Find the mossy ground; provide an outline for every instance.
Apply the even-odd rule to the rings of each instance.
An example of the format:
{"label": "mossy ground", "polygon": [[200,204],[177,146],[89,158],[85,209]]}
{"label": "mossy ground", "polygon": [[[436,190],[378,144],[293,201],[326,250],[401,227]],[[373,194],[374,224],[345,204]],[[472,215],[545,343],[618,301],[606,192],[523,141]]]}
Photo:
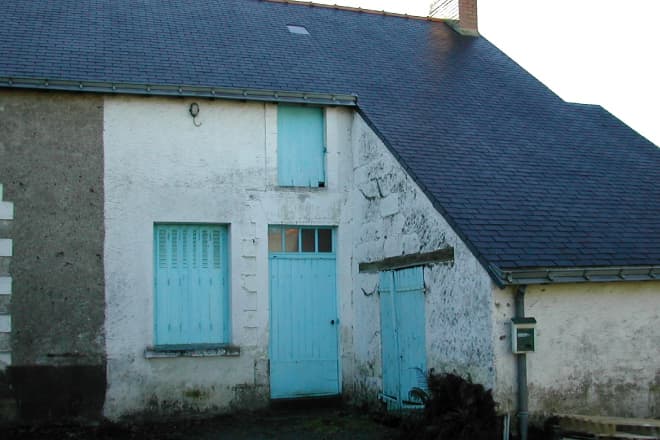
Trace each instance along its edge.
{"label": "mossy ground", "polygon": [[70,424],[54,424],[38,426],[17,425],[0,429],[0,438],[8,440],[13,439],[29,440],[44,439],[64,439],[81,440],[85,439],[154,440],[209,440],[226,439],[239,440],[280,439],[287,440],[302,439],[325,440],[379,440],[396,439],[399,434],[398,430],[379,423],[376,418],[370,415],[347,410],[324,409],[322,410],[283,410],[252,413],[243,413],[200,420],[181,420],[169,422],[142,424],[119,424],[103,423],[96,426],[86,426]]}

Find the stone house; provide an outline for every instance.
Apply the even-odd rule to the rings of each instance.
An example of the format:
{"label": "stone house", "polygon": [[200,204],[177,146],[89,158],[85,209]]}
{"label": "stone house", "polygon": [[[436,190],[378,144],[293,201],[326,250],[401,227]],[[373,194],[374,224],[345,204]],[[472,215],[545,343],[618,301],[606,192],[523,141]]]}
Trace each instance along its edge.
{"label": "stone house", "polygon": [[[476,2],[460,2],[471,15],[452,22],[281,1],[119,2],[9,2],[0,23],[0,175],[4,199],[13,203],[9,265],[0,284],[2,362],[21,418],[154,416],[192,412],[213,413],[266,406],[271,399],[338,396],[355,403],[382,401],[394,408],[419,405],[408,393],[426,371],[456,372],[492,389],[502,411],[540,414],[567,412],[654,416],[660,406],[660,184],[660,150],[600,107],[566,103],[476,32]],[[512,354],[513,317],[536,319],[535,353]],[[519,406],[518,391],[529,397],[529,408]],[[528,381],[517,382],[523,369]]]}

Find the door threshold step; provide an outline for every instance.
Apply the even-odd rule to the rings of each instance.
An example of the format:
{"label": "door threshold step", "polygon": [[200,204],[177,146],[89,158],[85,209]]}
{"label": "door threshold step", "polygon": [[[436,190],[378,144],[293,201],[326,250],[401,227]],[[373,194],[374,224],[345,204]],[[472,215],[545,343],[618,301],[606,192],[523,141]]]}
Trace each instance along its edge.
{"label": "door threshold step", "polygon": [[343,407],[343,401],[340,395],[335,396],[311,397],[293,398],[271,399],[270,402],[270,408],[274,410],[316,409],[341,408]]}

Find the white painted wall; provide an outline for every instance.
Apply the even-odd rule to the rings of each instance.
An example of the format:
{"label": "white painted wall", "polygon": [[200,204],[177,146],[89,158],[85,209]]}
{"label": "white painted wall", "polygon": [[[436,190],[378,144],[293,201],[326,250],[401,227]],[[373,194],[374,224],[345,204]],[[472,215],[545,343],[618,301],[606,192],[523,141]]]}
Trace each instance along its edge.
{"label": "white painted wall", "polygon": [[351,330],[354,339],[355,361],[354,370],[350,372],[355,377],[354,390],[357,398],[372,395],[381,389],[381,369],[379,303],[379,295],[365,296],[362,291],[372,292],[377,288],[378,274],[358,274],[358,263],[404,254],[431,251],[447,246],[454,247],[455,259],[454,264],[438,264],[426,268],[424,274],[427,290],[425,307],[427,366],[438,372],[456,372],[488,387],[492,387],[494,383],[491,305],[491,280],[486,272],[415,183],[364,121],[356,114],[353,125],[352,136],[355,188],[351,195],[355,212],[355,247],[353,271],[356,281],[351,300],[355,317]]}
{"label": "white painted wall", "polygon": [[[286,189],[277,187],[276,106],[269,104],[216,101],[199,101],[201,127],[195,127],[188,111],[190,100],[149,98],[106,97],[104,110],[105,188],[105,215],[106,339],[108,362],[108,389],[105,408],[106,417],[116,418],[124,414],[142,412],[164,413],[188,409],[216,411],[235,407],[263,405],[267,400],[268,322],[269,318],[267,224],[338,225],[338,274],[350,274],[350,242],[346,236],[344,209],[352,180],[349,142],[351,111],[339,108],[327,108],[327,187],[319,189]],[[142,351],[153,342],[153,222],[196,222],[229,224],[232,342],[242,348],[240,357],[145,359]],[[350,290],[350,277],[339,276],[340,292]]]}
{"label": "white painted wall", "polygon": [[[469,372],[475,381],[492,384],[492,322],[489,305],[490,283],[486,273],[362,119],[349,108],[326,109],[327,188],[307,189],[278,188],[276,105],[225,101],[200,101],[199,127],[195,127],[188,111],[191,100],[106,96],[104,110],[105,191],[105,224],[106,332],[108,388],[104,415],[113,419],[130,413],[160,414],[186,410],[222,411],[242,407],[255,408],[268,402],[268,320],[269,314],[267,228],[268,224],[334,225],[338,227],[337,263],[341,372],[346,397],[373,401],[380,390],[381,371],[378,295],[367,297],[361,291],[375,289],[378,276],[357,274],[358,263],[406,253],[434,250],[446,245],[455,246],[456,263],[430,267],[424,272],[428,288],[426,313],[428,365],[439,371]],[[153,342],[153,222],[196,222],[229,224],[230,238],[232,343],[241,347],[240,357],[145,359],[144,350]]]}
{"label": "white painted wall", "polygon": [[[622,416],[657,417],[660,413],[660,282],[644,282],[594,283],[529,286],[525,298],[525,314],[537,318],[536,352],[527,355],[530,411],[533,416],[564,413]],[[513,315],[513,289],[494,289],[495,346],[497,378],[495,396],[503,405],[503,409],[515,409],[515,360],[511,352],[509,321]]]}

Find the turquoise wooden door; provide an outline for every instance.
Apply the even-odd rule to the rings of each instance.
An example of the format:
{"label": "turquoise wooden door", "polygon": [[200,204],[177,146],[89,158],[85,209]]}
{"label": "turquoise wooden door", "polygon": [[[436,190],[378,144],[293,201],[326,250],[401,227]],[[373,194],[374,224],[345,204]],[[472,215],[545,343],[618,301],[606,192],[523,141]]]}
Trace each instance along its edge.
{"label": "turquoise wooden door", "polygon": [[424,287],[422,266],[394,271],[381,272],[379,287],[380,297],[381,339],[383,370],[383,387],[382,396],[388,405],[388,409],[400,409],[420,406],[420,402],[410,395],[410,391],[416,387],[425,388],[426,357],[425,342]]}
{"label": "turquoise wooden door", "polygon": [[[271,399],[339,395],[338,338],[338,322],[336,300],[336,264],[334,252],[317,252],[318,247],[309,252],[286,250],[286,245],[282,252],[270,252],[270,290],[271,302],[270,375]],[[313,231],[311,235],[319,233],[314,229],[287,228],[290,236],[297,233],[300,240],[303,231]]]}

